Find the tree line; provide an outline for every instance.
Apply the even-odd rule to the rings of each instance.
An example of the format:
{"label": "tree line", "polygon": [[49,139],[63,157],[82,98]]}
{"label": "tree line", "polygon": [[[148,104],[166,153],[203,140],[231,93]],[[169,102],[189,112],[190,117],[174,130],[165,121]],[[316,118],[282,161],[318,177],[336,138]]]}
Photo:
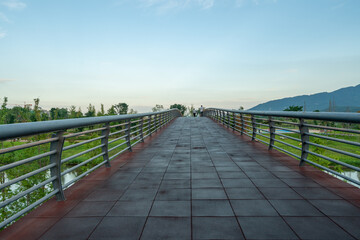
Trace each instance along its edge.
{"label": "tree line", "polygon": [[[112,105],[109,109],[105,110],[104,104],[101,103],[100,110],[96,111],[95,106],[91,104],[89,104],[85,113],[84,114],[80,106],[77,108],[74,104],[68,108],[63,108],[53,107],[48,111],[43,109],[39,106],[40,102],[40,98],[35,98],[33,106],[29,104],[25,104],[24,106],[15,106],[11,108],[8,107],[8,98],[4,96],[0,111],[0,124],[8,124],[30,122],[64,119],[75,118],[91,117],[100,116],[121,115],[126,114],[135,114],[138,112],[136,110],[130,109],[128,103],[119,103]],[[170,109],[175,108],[179,109],[184,116],[189,109],[185,105],[179,104],[170,105]],[[151,109],[154,112],[165,110],[164,106],[156,103],[156,106]]]}

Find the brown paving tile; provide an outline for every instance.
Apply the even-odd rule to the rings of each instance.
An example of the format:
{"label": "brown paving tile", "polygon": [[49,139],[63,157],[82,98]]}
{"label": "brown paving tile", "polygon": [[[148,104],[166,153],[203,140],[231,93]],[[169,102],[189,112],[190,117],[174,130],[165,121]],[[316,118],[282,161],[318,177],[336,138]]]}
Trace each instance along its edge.
{"label": "brown paving tile", "polygon": [[27,217],[29,218],[23,218],[19,220],[16,224],[10,226],[4,230],[0,233],[0,239],[12,239],[10,240],[23,239],[30,240],[34,239],[38,239],[61,218],[31,218]]}
{"label": "brown paving tile", "polygon": [[296,192],[306,199],[342,199],[337,195],[324,188],[293,188]]}

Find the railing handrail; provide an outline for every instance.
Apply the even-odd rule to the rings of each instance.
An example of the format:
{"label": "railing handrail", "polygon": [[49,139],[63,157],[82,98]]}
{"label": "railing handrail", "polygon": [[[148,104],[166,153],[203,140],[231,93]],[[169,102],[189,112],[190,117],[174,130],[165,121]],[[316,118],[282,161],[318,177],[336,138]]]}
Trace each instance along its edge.
{"label": "railing handrail", "polygon": [[[360,156],[355,150],[340,149],[343,145],[336,149],[326,142],[322,144],[315,142],[319,140],[326,140],[343,144],[350,146],[360,147],[360,141],[344,139],[334,137],[324,136],[320,133],[316,134],[310,132],[312,128],[318,129],[338,131],[360,135],[360,130],[351,128],[345,124],[343,128],[323,126],[327,123],[316,124],[316,120],[334,123],[334,122],[360,124],[360,113],[310,112],[264,111],[250,111],[236,110],[217,108],[209,108],[205,111],[205,115],[238,132],[242,135],[250,137],[252,141],[258,141],[268,145],[270,151],[275,148],[287,154],[300,160],[300,167],[306,162],[360,186],[360,181],[344,175],[342,173],[328,167],[330,163],[360,172],[360,168],[353,164],[338,160],[336,155],[331,155],[331,153],[334,153],[360,160]],[[290,136],[276,132],[277,129],[284,130],[297,134],[297,137]],[[300,145],[295,145],[280,138],[299,141]],[[286,118],[297,119],[294,123],[281,119]],[[327,161],[328,165],[324,164],[321,165],[319,159]],[[284,127],[280,124],[291,125],[291,127]],[[314,125],[309,123],[309,121],[314,121]],[[331,151],[329,155],[324,151]],[[293,129],[298,127],[298,131]],[[310,149],[314,147],[318,149]]]}
{"label": "railing handrail", "polygon": [[94,117],[78,118],[68,119],[54,120],[34,122],[21,123],[9,124],[0,124],[0,140],[5,140],[13,138],[21,137],[50,132],[54,132],[74,128],[83,127],[91,125],[113,122],[126,120],[130,119],[150,116],[173,111],[180,111],[177,109],[172,109],[156,112],[133,114],[120,115],[104,116]]}
{"label": "railing handrail", "polygon": [[222,111],[238,113],[243,114],[247,114],[264,116],[287,117],[299,118],[316,120],[331,121],[341,122],[356,123],[360,123],[360,113],[355,113],[333,112],[306,112],[284,111],[266,111],[244,110],[224,109],[222,108],[208,108],[205,110],[218,110]]}

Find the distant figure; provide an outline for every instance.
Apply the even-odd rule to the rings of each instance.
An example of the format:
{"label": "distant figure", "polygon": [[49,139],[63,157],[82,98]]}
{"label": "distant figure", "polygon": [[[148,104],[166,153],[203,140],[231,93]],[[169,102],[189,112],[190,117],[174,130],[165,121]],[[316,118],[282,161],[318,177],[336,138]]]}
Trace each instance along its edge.
{"label": "distant figure", "polygon": [[203,117],[204,108],[202,104],[201,107],[199,109],[200,113],[200,117]]}
{"label": "distant figure", "polygon": [[196,113],[197,113],[195,108],[194,110],[193,108],[193,116],[196,117]]}

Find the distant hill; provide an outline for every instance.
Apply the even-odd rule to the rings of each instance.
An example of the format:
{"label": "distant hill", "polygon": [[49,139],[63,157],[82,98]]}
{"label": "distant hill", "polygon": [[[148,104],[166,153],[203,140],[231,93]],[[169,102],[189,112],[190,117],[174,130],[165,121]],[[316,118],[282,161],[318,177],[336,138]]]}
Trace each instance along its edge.
{"label": "distant hill", "polygon": [[316,110],[325,111],[329,111],[329,105],[331,111],[336,112],[353,112],[360,111],[360,84],[358,85],[339,89],[335,91],[331,92],[326,92],[318,93],[310,95],[304,95],[292,97],[269,101],[265,103],[260,104],[248,110],[273,111],[281,111],[288,107],[292,105],[297,106],[302,106],[306,105],[306,111],[312,111]]}

